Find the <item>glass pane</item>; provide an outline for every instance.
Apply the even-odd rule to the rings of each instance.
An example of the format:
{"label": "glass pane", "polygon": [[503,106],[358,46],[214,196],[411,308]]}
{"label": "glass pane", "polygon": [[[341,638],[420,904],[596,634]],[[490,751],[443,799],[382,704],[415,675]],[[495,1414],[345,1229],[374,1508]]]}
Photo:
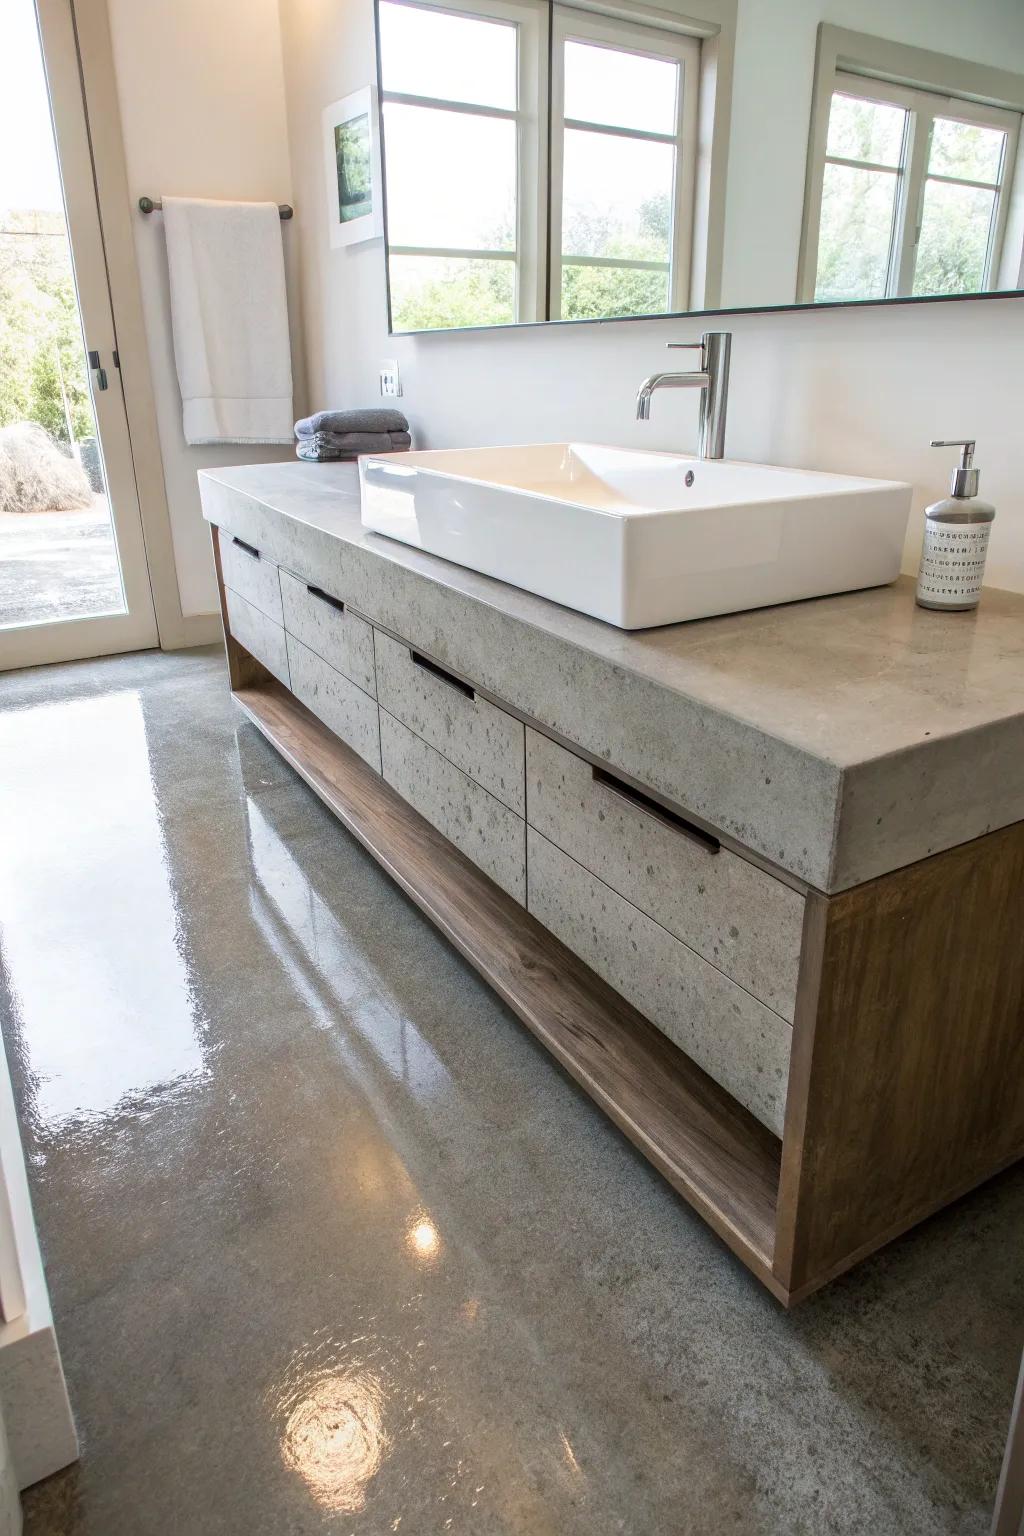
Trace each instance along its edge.
{"label": "glass pane", "polygon": [[1001,130],[965,123],[950,119],[935,118],[928,168],[931,174],[995,183],[999,181],[1006,135]]}
{"label": "glass pane", "polygon": [[571,265],[562,267],[561,318],[568,319],[603,318],[663,313],[670,307],[669,271]]}
{"label": "glass pane", "polygon": [[564,137],[562,254],[633,258],[668,262],[670,257],[675,157],[674,145],[621,138],[579,130],[567,130]]}
{"label": "glass pane", "polygon": [[898,178],[894,173],[825,164],[815,297],[818,301],[880,298],[886,294],[895,202]]}
{"label": "glass pane", "polygon": [[393,326],[396,331],[429,329],[464,326],[509,324],[515,320],[515,263],[510,260],[453,259],[415,256],[390,256],[389,268]]}
{"label": "glass pane", "polygon": [[386,102],[384,109],[387,176],[388,235],[390,244],[481,249],[514,250],[516,219],[516,122]]}
{"label": "glass pane", "polygon": [[380,23],[382,83],[385,90],[433,97],[515,110],[517,103],[517,31],[516,26],[383,1],[379,7]]}
{"label": "glass pane", "polygon": [[921,231],[916,261],[913,291],[914,295],[970,293],[984,288],[986,261],[995,196],[992,191],[930,180],[926,182]]}
{"label": "glass pane", "polygon": [[897,168],[900,162],[907,113],[904,108],[834,92],[831,103],[826,154],[846,159],[864,160]]}
{"label": "glass pane", "polygon": [[93,408],[58,167],[32,0],[9,0],[0,14],[0,141],[11,151],[0,155],[0,627],[125,612],[125,603]]}
{"label": "glass pane", "polygon": [[677,90],[680,68],[676,62],[569,40],[565,45],[565,118],[668,134],[675,134]]}

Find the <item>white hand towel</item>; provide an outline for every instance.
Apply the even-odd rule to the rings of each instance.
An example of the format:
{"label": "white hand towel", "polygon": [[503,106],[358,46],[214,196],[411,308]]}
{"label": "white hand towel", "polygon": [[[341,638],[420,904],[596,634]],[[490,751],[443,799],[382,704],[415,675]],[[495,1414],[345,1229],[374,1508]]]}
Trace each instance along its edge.
{"label": "white hand towel", "polygon": [[184,436],[187,443],[292,443],[293,431],[292,379],[281,221],[275,204],[222,202],[164,196],[162,200],[169,273],[174,351],[182,399]]}

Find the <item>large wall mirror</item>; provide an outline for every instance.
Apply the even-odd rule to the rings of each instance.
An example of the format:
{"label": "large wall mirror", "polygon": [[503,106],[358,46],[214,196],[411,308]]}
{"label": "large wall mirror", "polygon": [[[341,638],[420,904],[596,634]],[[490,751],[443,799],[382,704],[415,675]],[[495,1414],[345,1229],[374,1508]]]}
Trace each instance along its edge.
{"label": "large wall mirror", "polygon": [[390,323],[393,332],[1014,292],[1024,287],[1024,0],[747,0],[598,0],[583,6],[525,0],[376,0]]}

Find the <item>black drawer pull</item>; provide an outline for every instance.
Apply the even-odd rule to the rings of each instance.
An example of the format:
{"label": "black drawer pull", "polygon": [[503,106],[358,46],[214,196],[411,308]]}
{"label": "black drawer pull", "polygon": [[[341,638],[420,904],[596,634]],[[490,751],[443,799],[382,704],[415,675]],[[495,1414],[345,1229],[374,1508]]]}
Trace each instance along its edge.
{"label": "black drawer pull", "polygon": [[640,810],[696,842],[710,854],[717,854],[720,850],[720,841],[704,829],[677,813],[668,809],[643,792],[626,783],[595,765],[593,769],[594,781]]}
{"label": "black drawer pull", "polygon": [[455,689],[471,700],[475,700],[476,694],[472,686],[450,673],[427,657],[420,653],[410,649],[409,654],[413,663]]}
{"label": "black drawer pull", "polygon": [[313,585],[307,585],[307,592],[311,595],[334,608],[339,612],[345,612],[345,605],[343,601],[334,597],[325,591]]}
{"label": "black drawer pull", "polygon": [[261,558],[259,550],[236,536],[232,536],[232,540],[234,545],[253,558],[257,560]]}

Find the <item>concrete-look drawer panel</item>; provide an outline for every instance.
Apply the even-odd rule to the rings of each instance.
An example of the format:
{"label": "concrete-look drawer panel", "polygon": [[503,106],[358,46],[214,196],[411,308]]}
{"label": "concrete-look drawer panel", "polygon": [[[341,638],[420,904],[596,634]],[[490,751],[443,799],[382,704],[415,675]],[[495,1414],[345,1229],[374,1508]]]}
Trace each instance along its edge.
{"label": "concrete-look drawer panel", "polygon": [[532,829],[528,829],[528,907],[530,912],[772,1131],[782,1136],[792,1032],[789,1024]]}
{"label": "concrete-look drawer panel", "polygon": [[285,630],[370,695],[376,696],[373,635],[370,625],[330,594],[303,581],[282,568],[280,575]]}
{"label": "concrete-look drawer panel", "polygon": [[525,821],[382,708],[380,712],[381,742],[384,778],[404,799],[510,896],[526,904]]}
{"label": "concrete-look drawer panel", "polygon": [[725,847],[715,852],[698,837],[689,836],[674,819],[599,773],[587,762],[536,731],[526,729],[528,823],[651,918],[788,1020],[793,1020],[804,913],[804,895]]}
{"label": "concrete-look drawer panel", "polygon": [[240,645],[266,667],[269,672],[287,687],[291,686],[284,628],[228,586],[225,591],[228,626],[231,635]]}
{"label": "concrete-look drawer panel", "polygon": [[255,546],[245,542],[223,529],[219,531],[221,569],[225,586],[242,596],[279,625],[284,623],[278,565],[267,559]]}
{"label": "concrete-look drawer panel", "polygon": [[294,635],[287,635],[287,646],[291,677],[291,688],[296,697],[337,736],[357,753],[378,773],[381,769],[379,718],[376,701],[296,639]]}
{"label": "concrete-look drawer panel", "polygon": [[399,642],[377,630],[376,653],[378,696],[383,707],[521,817],[525,815],[524,779],[525,765],[524,727],[522,723]]}

